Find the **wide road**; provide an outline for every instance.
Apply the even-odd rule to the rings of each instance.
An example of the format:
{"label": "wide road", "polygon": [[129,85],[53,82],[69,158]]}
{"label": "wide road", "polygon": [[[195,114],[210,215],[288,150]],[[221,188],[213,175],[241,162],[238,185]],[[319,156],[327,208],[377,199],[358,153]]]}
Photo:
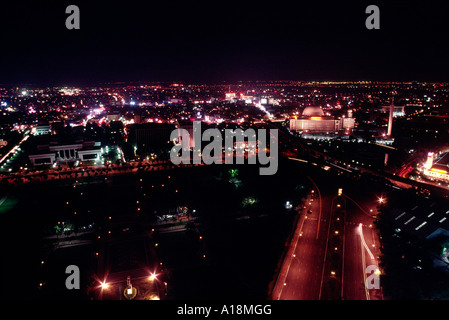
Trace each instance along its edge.
{"label": "wide road", "polygon": [[[288,300],[316,300],[320,299],[320,290],[323,277],[324,260],[327,244],[332,199],[326,187],[322,186],[314,189],[308,196],[302,211],[303,222],[300,220],[297,227],[300,235],[297,239],[293,238],[291,246],[295,249],[284,259],[284,264],[288,265],[286,275],[278,280],[276,286],[278,287],[277,296],[273,299]],[[307,213],[310,209],[311,213]]]}
{"label": "wide road", "polygon": [[[327,179],[312,172],[314,189],[308,195],[295,232],[299,236],[293,237],[289,252],[283,262],[282,268],[274,289],[272,298],[278,300],[311,300],[328,299],[367,300],[382,299],[381,289],[366,289],[365,284],[366,279],[374,272],[366,273],[367,267],[371,265],[378,266],[379,241],[374,224],[374,216],[377,211],[377,198],[371,193],[356,192],[358,188],[350,189],[338,196],[339,183],[337,179]],[[363,239],[359,231],[362,230]]]}
{"label": "wide road", "polygon": [[[325,238],[321,233],[325,233],[325,228],[320,228],[320,232],[318,239],[316,239],[318,223],[319,202],[317,198],[313,199],[309,196],[307,200],[306,207],[302,212],[303,220],[298,224],[299,232],[299,236],[295,250],[286,258],[285,263],[288,264],[287,274],[279,283],[281,292],[278,298],[284,300],[311,300],[318,299],[319,295],[319,291],[324,254],[325,242]],[[325,225],[326,220],[322,218],[321,222]],[[310,214],[306,213],[309,209],[313,212]]]}
{"label": "wide road", "polygon": [[374,266],[373,269],[378,269],[378,259],[380,252],[380,242],[375,228],[373,215],[377,213],[377,208],[373,199],[369,199],[369,196],[355,195],[351,196],[343,194],[346,200],[345,246],[344,284],[343,293],[343,299],[350,300],[377,300],[382,299],[382,294],[381,289],[372,289],[368,290],[365,285],[366,277],[369,277],[374,271],[367,271],[367,266]]}

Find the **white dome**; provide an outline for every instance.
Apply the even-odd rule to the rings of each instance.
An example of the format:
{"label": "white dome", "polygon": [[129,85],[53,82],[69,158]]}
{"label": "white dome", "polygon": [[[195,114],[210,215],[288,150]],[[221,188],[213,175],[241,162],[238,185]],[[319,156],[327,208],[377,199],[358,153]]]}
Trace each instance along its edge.
{"label": "white dome", "polygon": [[302,116],[307,117],[317,117],[324,116],[324,111],[318,106],[309,106],[311,107],[306,107],[303,111]]}

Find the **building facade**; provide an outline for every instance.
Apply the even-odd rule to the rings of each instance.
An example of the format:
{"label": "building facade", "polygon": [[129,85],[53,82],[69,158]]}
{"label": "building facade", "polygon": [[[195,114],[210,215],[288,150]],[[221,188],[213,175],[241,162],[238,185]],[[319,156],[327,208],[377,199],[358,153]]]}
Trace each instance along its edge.
{"label": "building facade", "polygon": [[36,151],[29,155],[29,160],[33,166],[46,165],[75,163],[76,162],[94,162],[99,163],[102,161],[103,149],[99,142],[80,142],[82,143],[64,144],[42,145],[38,145]]}
{"label": "building facade", "polygon": [[321,107],[317,106],[311,106],[304,109],[300,119],[290,119],[290,131],[313,134],[336,134],[341,133],[346,135],[350,135],[355,125],[355,120],[352,116],[352,110],[349,110],[347,114],[339,118],[325,115]]}

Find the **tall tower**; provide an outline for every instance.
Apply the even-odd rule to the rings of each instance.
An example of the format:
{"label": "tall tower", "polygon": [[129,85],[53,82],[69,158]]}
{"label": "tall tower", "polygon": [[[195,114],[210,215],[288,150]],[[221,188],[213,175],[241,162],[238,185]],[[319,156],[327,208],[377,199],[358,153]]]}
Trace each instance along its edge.
{"label": "tall tower", "polygon": [[388,126],[387,137],[390,138],[391,138],[392,130],[393,120],[394,102],[394,95],[393,93],[392,102],[389,109],[389,117]]}
{"label": "tall tower", "polygon": [[433,152],[429,152],[427,158],[425,165],[425,168],[429,170],[430,170],[433,164],[434,153]]}

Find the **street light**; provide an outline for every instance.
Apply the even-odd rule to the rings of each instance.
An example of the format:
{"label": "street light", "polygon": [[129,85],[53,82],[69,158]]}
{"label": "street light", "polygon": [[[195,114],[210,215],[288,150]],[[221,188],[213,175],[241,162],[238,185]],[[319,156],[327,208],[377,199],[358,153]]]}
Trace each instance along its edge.
{"label": "street light", "polygon": [[100,286],[102,290],[104,290],[108,288],[109,286],[109,284],[104,281],[105,282],[100,282]]}
{"label": "street light", "polygon": [[152,281],[156,280],[157,279],[156,274],[152,273],[149,277],[149,280]]}

